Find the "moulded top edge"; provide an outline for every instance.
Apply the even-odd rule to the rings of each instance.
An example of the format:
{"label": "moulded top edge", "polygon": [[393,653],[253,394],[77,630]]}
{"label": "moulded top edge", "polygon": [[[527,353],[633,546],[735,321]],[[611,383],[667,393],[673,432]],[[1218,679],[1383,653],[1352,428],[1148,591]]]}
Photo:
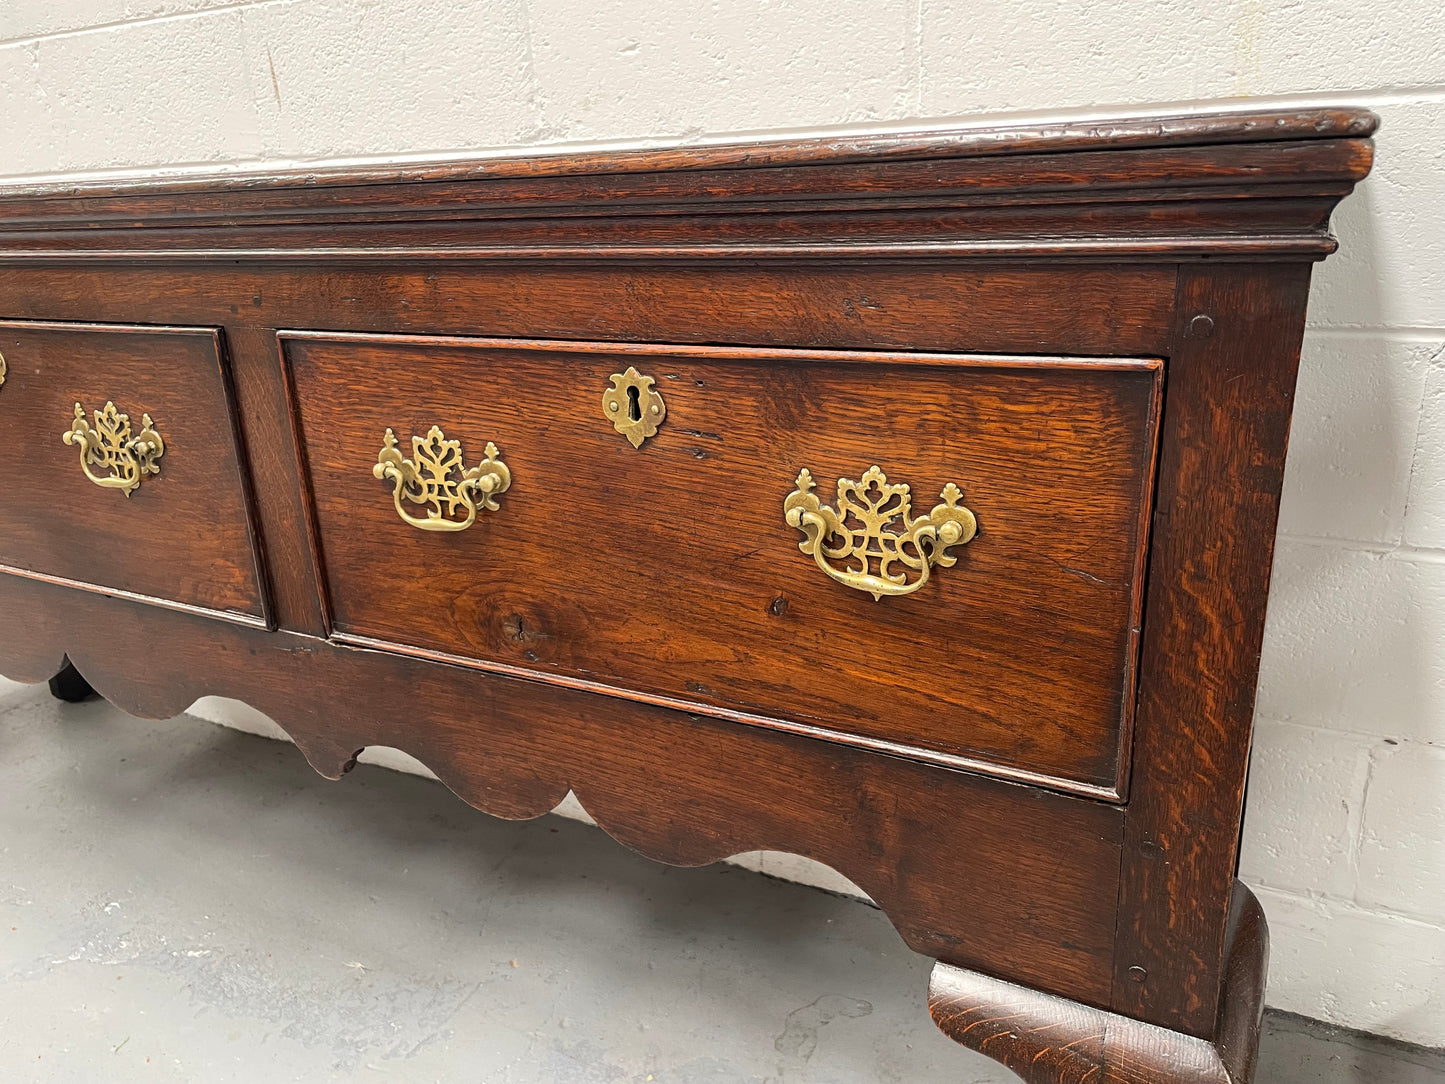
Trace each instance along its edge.
{"label": "moulded top edge", "polygon": [[619,150],[572,150],[562,147],[422,162],[303,167],[280,170],[242,170],[199,174],[75,180],[63,178],[0,185],[0,199],[54,199],[399,184],[450,181],[836,165],[852,163],[983,157],[1077,151],[1101,151],[1370,137],[1379,121],[1369,110],[1349,107],[1314,107],[1257,111],[1215,111],[1106,120],[1070,120],[1048,123],[977,125],[881,133],[861,133]]}

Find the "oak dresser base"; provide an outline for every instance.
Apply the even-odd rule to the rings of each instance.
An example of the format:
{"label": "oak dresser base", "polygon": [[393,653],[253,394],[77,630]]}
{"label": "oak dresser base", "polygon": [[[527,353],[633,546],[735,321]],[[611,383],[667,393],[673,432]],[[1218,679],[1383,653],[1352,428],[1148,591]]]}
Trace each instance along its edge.
{"label": "oak dresser base", "polygon": [[1038,1084],[1248,1084],[1254,1069],[1266,958],[1264,917],[1235,872],[1274,537],[1312,264],[1334,252],[1329,215],[1371,167],[1375,118],[1364,110],[1307,108],[281,173],[0,186],[0,672],[77,701],[96,692],[133,715],[171,718],[205,694],[238,698],[279,722],[318,773],[339,779],[371,744],[412,753],[472,807],[512,820],[543,816],[572,792],[606,832],[642,855],[697,866],[756,849],[795,852],[833,867],[871,895],[910,948],[934,960],[930,1009],[943,1032]]}

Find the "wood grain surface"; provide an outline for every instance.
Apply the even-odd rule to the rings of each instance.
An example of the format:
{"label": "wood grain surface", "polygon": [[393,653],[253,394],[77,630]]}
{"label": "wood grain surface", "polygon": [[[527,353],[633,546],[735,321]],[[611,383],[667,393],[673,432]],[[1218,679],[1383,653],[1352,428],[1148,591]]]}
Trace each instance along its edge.
{"label": "wood grain surface", "polygon": [[[688,151],[596,152],[421,166],[243,175],[219,180],[13,186],[0,194],[0,262],[44,255],[53,260],[169,254],[172,259],[367,260],[379,254],[447,260],[531,257],[563,261],[826,257],[847,262],[904,256],[1128,254],[1138,259],[1210,259],[1225,255],[1318,259],[1334,249],[1327,228],[1329,209],[1370,167],[1375,117],[1363,111],[1303,110],[1197,118],[1161,118],[1092,125],[1028,126],[990,131],[918,133],[701,147]],[[1277,201],[1267,207],[1247,202],[1268,187]],[[1268,228],[1248,229],[1254,215],[1268,217]]]}
{"label": "wood grain surface", "polygon": [[996,1059],[1029,1084],[1245,1084],[1253,1078],[1257,1057],[1257,1041],[1264,1005],[1264,989],[1268,945],[1263,911],[1248,888],[1236,880],[1233,886],[1224,989],[1211,1039],[1195,1037],[1044,994],[946,964],[935,965],[930,984],[930,1009],[937,1025],[954,1040]]}
{"label": "wood grain surface", "polygon": [[[808,725],[1109,789],[1116,787],[1131,703],[1145,520],[1152,473],[1160,363],[571,345],[282,336],[296,395],[334,630],[352,634]],[[874,464],[912,489],[913,515],[927,514],[948,482],[959,485],[982,530],[916,594],[880,600],[832,581],[797,547],[803,536],[784,522],[783,503],[803,467],[815,475],[823,502],[835,502],[838,477],[858,479]],[[383,432],[391,426],[406,450],[434,424],[461,441],[469,464],[494,440],[512,473],[512,488],[465,533],[419,532],[396,515],[389,484],[371,477]],[[659,433],[635,450],[601,413],[609,376],[632,367],[655,377],[668,409]]]}
{"label": "wood grain surface", "polygon": [[1258,670],[1285,457],[1309,284],[1307,266],[1221,267],[1207,273],[1187,272],[1181,280],[1163,431],[1136,724],[1135,769],[1128,816],[1114,995],[1116,1010],[1205,1037],[1214,1026],[1222,976],[1227,916],[1235,875]]}
{"label": "wood grain surface", "polygon": [[[414,754],[467,802],[493,815],[520,820],[547,813],[571,790],[610,836],[655,860],[693,867],[753,849],[787,850],[827,864],[851,878],[878,902],[912,950],[970,967],[990,966],[1064,996],[1101,1004],[1108,995],[1122,813],[1106,804],[785,734],[283,632],[263,631],[0,575],[0,654],[8,677],[41,682],[61,669],[66,656],[102,696],[140,717],[168,718],[207,693],[242,698],[282,724],[318,772],[337,779],[366,745],[387,745]],[[148,645],[143,666],[115,645]]]}
{"label": "wood grain surface", "polygon": [[[835,866],[875,896],[913,949],[938,957],[934,1012],[959,1042],[988,1045],[1032,1081],[1246,1084],[1252,1073],[1265,938],[1233,882],[1274,530],[1311,263],[1331,253],[1330,212],[1370,168],[1375,117],[1362,109],[1302,108],[356,167],[0,187],[0,346],[10,363],[0,414],[23,437],[1,469],[0,560],[52,570],[0,577],[0,671],[32,681],[76,671],[129,711],[167,716],[205,692],[236,696],[281,720],[319,771],[334,776],[369,742],[412,751],[472,804],[502,816],[537,816],[572,788],[617,838],[663,861],[704,862],[753,847],[795,851]],[[780,514],[799,468],[811,469],[823,497],[876,462],[925,509],[947,481],[960,484],[983,529],[918,595],[876,603],[819,573]],[[500,509],[460,536],[426,536],[401,523],[371,469],[387,425],[405,440],[434,423],[464,442],[472,461],[494,439],[515,475]],[[151,413],[169,442],[162,472],[129,501],[87,483],[60,438],[75,399]],[[669,406],[662,431],[637,452],[600,416],[605,377],[630,365],[655,373]],[[158,326],[114,332],[19,328],[24,320]],[[53,442],[61,501],[36,482]],[[1161,358],[1163,371],[1107,365],[1108,358]],[[12,343],[43,354],[47,384]],[[123,386],[94,387],[100,357]],[[935,355],[1010,355],[984,365]]]}
{"label": "wood grain surface", "polygon": [[0,291],[7,314],[34,319],[66,319],[81,311],[96,321],[182,322],[238,328],[317,328],[326,330],[681,343],[726,343],[843,349],[937,350],[1106,356],[1157,356],[1167,345],[1176,274],[1174,267],[1083,267],[939,264],[840,264],[822,259],[783,267],[755,263],[680,267],[642,264],[577,268],[518,261],[499,267],[461,263],[420,268],[404,263],[361,269],[328,263],[312,266],[222,264],[188,268],[131,264],[0,269]]}
{"label": "wood grain surface", "polygon": [[[265,619],[265,592],[250,533],[246,476],[241,466],[217,333],[205,328],[118,328],[30,324],[0,321],[0,351],[7,360],[8,376],[0,391],[0,418],[9,436],[0,467],[4,496],[0,503],[0,565],[98,588],[111,588],[258,621]],[[149,413],[166,446],[158,475],[147,476],[131,495],[94,485],[81,471],[79,447],[62,442],[79,401],[88,421],[112,399],[138,434],[143,413]]]}
{"label": "wood grain surface", "polygon": [[83,208],[87,198],[161,193],[209,200],[253,190],[298,189],[323,202],[329,188],[376,184],[408,184],[475,179],[640,173],[690,173],[721,168],[827,167],[851,163],[985,157],[1088,150],[1215,146],[1221,155],[1237,144],[1367,138],[1375,132],[1379,119],[1366,109],[1328,106],[1293,109],[1234,110],[1005,124],[995,121],[916,131],[839,134],[828,137],[780,138],[742,142],[698,142],[684,146],[621,150],[563,151],[372,166],[300,167],[291,170],[182,177],[119,178],[78,183],[69,179],[9,183],[5,195],[18,202],[37,197],[64,201]]}
{"label": "wood grain surface", "polygon": [[251,494],[259,544],[264,554],[274,624],[313,635],[323,635],[324,626],[317,588],[319,576],[307,538],[306,507],[296,473],[297,458],[289,403],[284,384],[279,378],[279,349],[274,331],[241,325],[227,328],[225,342],[252,481]]}

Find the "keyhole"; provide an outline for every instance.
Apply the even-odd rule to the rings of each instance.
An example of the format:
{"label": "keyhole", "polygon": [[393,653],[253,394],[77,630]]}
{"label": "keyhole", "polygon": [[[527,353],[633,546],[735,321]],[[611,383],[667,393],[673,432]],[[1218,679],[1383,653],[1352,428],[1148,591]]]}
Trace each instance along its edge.
{"label": "keyhole", "polygon": [[632,422],[640,421],[641,415],[639,389],[634,386],[628,386],[627,391],[629,403],[629,416]]}

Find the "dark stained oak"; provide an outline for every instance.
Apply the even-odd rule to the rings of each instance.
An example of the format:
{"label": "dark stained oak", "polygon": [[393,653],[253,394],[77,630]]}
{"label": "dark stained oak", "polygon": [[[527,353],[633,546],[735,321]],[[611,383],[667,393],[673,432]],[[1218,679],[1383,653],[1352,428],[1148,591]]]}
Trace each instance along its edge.
{"label": "dark stained oak", "polygon": [[[266,618],[263,572],[252,542],[246,476],[239,459],[227,376],[216,331],[205,329],[47,325],[0,321],[0,353],[7,359],[8,377],[0,389],[0,414],[8,434],[0,515],[0,568],[68,581],[90,589],[114,589],[263,624]],[[89,424],[109,400],[129,418],[133,434],[139,434],[147,412],[166,445],[158,470],[129,494],[95,485],[81,470],[79,446],[62,442],[79,401]]]}
{"label": "dark stained oak", "polygon": [[1176,274],[1173,266],[1027,267],[1011,263],[853,264],[817,260],[792,266],[719,263],[678,267],[646,264],[581,268],[520,261],[498,267],[479,262],[363,269],[332,262],[304,268],[258,262],[187,267],[127,263],[21,271],[0,264],[0,294],[12,316],[59,320],[79,310],[109,323],[137,319],[259,329],[306,328],[347,331],[852,349],[915,350],[1048,354],[1050,344],[1067,344],[1067,353],[1090,356],[1158,356],[1167,346]]}
{"label": "dark stained oak", "polygon": [[[1116,796],[1132,706],[1146,508],[1152,477],[1160,362],[634,347],[600,344],[283,336],[307,462],[333,631],[577,679],[883,742],[951,763],[1082,785],[1095,795]],[[803,536],[784,521],[783,505],[802,467],[814,474],[821,501],[835,503],[838,478],[858,479],[874,464],[910,489],[913,515],[926,514],[952,481],[980,522],[980,533],[914,595],[880,599],[830,580],[798,546]],[[513,476],[510,491],[464,533],[428,533],[404,524],[393,507],[391,484],[371,477],[385,428],[393,428],[405,451],[434,424],[461,443],[468,465],[494,440]],[[636,449],[602,415],[601,398],[611,375],[631,368],[655,377],[667,411],[657,434]]]}
{"label": "dark stained oak", "polygon": [[[1334,250],[1329,215],[1371,167],[1374,115],[1356,109],[1305,108],[482,159],[409,165],[0,187],[0,415],[11,441],[0,467],[0,672],[78,696],[92,688],[137,715],[171,716],[205,693],[239,697],[279,720],[321,774],[340,777],[368,743],[413,752],[472,806],[506,818],[540,816],[572,789],[606,831],[654,859],[691,865],[762,847],[828,862],[872,894],[909,946],[936,959],[931,1009],[944,1031],[1040,1084],[1247,1084],[1253,1074],[1266,956],[1263,916],[1234,875],[1273,540],[1311,265]],[[781,513],[799,468],[809,468],[824,502],[875,463],[912,488],[915,513],[955,481],[983,530],[917,594],[875,602],[818,572]],[[401,522],[371,469],[388,425],[404,443],[434,423],[463,442],[470,464],[495,440],[514,475],[500,508],[460,535],[423,534]],[[169,442],[161,473],[130,499],[92,487],[61,440],[75,398],[151,414]],[[657,378],[669,410],[659,434],[635,451],[600,414],[606,377],[631,365]]]}
{"label": "dark stained oak", "polygon": [[[1285,455],[1308,288],[1307,268],[1287,265],[1262,269],[1226,265],[1206,275],[1191,271],[1181,277],[1155,516],[1152,560],[1171,574],[1151,579],[1141,659],[1141,678],[1120,914],[1120,952],[1115,961],[1115,1006],[1196,1035],[1208,1036],[1218,999],[1226,916],[1235,870],[1256,683]],[[1129,977],[1135,967],[1148,974],[1142,983]]]}
{"label": "dark stained oak", "polygon": [[1257,1055],[1257,1040],[1263,1012],[1268,938],[1263,912],[1249,888],[1236,880],[1232,889],[1223,991],[1209,1039],[1183,1034],[1120,1015],[1078,1004],[943,963],[935,965],[930,984],[930,1010],[938,1026],[954,1040],[997,1060],[1030,1084],[1238,1084],[1253,1078]]}
{"label": "dark stained oak", "polygon": [[[372,170],[297,173],[80,187],[65,182],[17,187],[0,196],[0,259],[125,257],[164,252],[177,259],[369,259],[379,254],[453,258],[644,259],[833,257],[842,260],[1019,253],[1037,257],[1126,252],[1142,260],[1234,256],[1317,258],[1334,250],[1326,228],[1331,206],[1369,167],[1374,117],[1358,112],[1306,110],[1219,118],[1156,118],[1142,121],[863,138],[746,144],[686,151],[604,152]],[[1266,208],[1242,205],[1241,199],[1273,185],[1282,201]],[[1240,229],[1261,212],[1269,229]]]}
{"label": "dark stained oak", "polygon": [[78,184],[68,181],[16,182],[6,187],[15,202],[60,200],[54,210],[64,216],[66,203],[82,211],[88,199],[110,196],[150,195],[187,196],[212,206],[233,207],[235,194],[280,192],[282,202],[306,200],[312,191],[323,192],[311,201],[325,205],[325,189],[375,185],[547,176],[688,173],[725,168],[836,166],[858,162],[965,159],[1057,152],[1210,146],[1226,147],[1262,142],[1367,138],[1375,132],[1379,119],[1365,109],[1317,107],[1294,110],[1230,111],[1005,125],[978,124],[916,132],[840,134],[825,138],[759,140],[751,143],[701,142],[674,148],[503,156],[485,159],[316,169],[303,167],[281,172],[115,180]]}
{"label": "dark stained oak", "polygon": [[243,325],[228,327],[225,343],[234,383],[238,415],[245,420],[245,448],[250,467],[254,513],[258,528],[258,544],[264,553],[275,620],[280,626],[315,635],[323,634],[323,618],[316,589],[317,572],[311,547],[305,544],[306,510],[300,488],[295,481],[296,452],[284,384],[275,378],[280,357],[274,332]]}
{"label": "dark stained oak", "polygon": [[[880,904],[913,950],[973,967],[994,963],[1043,987],[1100,1002],[1106,998],[1122,816],[1115,806],[790,735],[283,632],[263,631],[12,577],[0,577],[0,650],[8,676],[45,681],[66,659],[107,699],[140,717],[171,718],[203,694],[241,697],[286,727],[317,772],[338,779],[366,745],[388,745],[413,753],[468,803],[497,816],[520,820],[547,813],[571,791],[609,834],[652,859],[693,867],[754,849],[785,849],[822,861],[850,877]],[[1021,912],[1013,895],[978,888],[1010,884],[1033,902]],[[115,647],[152,644],[145,667]],[[956,922],[959,901],[968,900],[968,922]]]}

